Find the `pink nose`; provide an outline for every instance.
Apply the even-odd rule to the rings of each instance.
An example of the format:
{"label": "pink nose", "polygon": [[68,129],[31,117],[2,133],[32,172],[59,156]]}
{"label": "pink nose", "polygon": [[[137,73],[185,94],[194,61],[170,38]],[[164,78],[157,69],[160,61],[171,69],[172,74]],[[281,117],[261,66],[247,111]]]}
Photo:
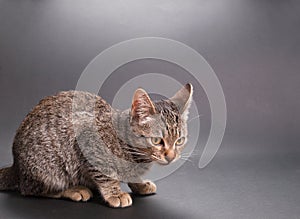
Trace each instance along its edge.
{"label": "pink nose", "polygon": [[175,159],[176,155],[174,151],[175,150],[170,150],[166,151],[164,155],[165,155],[165,158],[169,163]]}

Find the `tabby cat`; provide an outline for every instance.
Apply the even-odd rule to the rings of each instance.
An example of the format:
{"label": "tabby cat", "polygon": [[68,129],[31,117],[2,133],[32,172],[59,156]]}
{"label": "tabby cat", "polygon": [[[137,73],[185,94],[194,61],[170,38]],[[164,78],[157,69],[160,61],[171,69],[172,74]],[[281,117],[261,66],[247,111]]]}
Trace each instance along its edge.
{"label": "tabby cat", "polygon": [[114,109],[99,96],[87,92],[77,91],[61,92],[54,96],[45,97],[25,118],[17,131],[13,144],[13,152],[14,162],[12,166],[0,170],[0,190],[17,190],[23,195],[29,195],[56,198],[66,198],[75,201],[88,201],[93,195],[91,191],[98,190],[107,204],[111,207],[127,207],[132,205],[131,196],[120,189],[120,182],[126,182],[134,194],[144,195],[155,194],[156,186],[153,182],[141,179],[142,175],[146,173],[154,162],[162,165],[166,165],[178,159],[187,139],[187,117],[192,98],[193,89],[191,84],[185,84],[171,99],[153,102],[143,89],[139,88],[135,91],[130,109],[123,111]]}

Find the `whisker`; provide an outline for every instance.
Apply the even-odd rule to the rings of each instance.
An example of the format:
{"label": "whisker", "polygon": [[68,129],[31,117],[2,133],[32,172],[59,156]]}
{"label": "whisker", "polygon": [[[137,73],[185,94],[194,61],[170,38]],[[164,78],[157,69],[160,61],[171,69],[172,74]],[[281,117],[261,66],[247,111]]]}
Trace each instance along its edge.
{"label": "whisker", "polygon": [[200,117],[204,115],[202,114],[200,114],[198,115],[193,118],[188,120],[187,123],[191,122],[191,121]]}
{"label": "whisker", "polygon": [[192,161],[188,158],[181,157],[180,159],[188,161]]}
{"label": "whisker", "polygon": [[122,149],[136,151],[143,151],[148,149],[143,148],[139,148],[128,146],[122,146]]}
{"label": "whisker", "polygon": [[153,159],[162,161],[162,159],[157,157],[158,156],[152,155],[151,156]]}
{"label": "whisker", "polygon": [[195,166],[194,162],[192,160],[183,158],[179,158],[182,160],[190,162],[192,165],[193,166]]}
{"label": "whisker", "polygon": [[136,150],[140,151],[142,149],[128,146],[122,146],[122,150],[123,149],[133,150],[138,151]]}
{"label": "whisker", "polygon": [[135,152],[128,152],[129,154],[136,155],[148,156],[148,154],[141,153]]}
{"label": "whisker", "polygon": [[132,154],[143,155],[147,155],[147,156],[149,155],[149,151],[144,151],[144,150],[139,148],[127,147],[126,146],[121,148],[127,153]]}
{"label": "whisker", "polygon": [[200,153],[194,151],[192,152],[182,153],[181,156],[188,156],[189,157],[198,156],[199,154]]}

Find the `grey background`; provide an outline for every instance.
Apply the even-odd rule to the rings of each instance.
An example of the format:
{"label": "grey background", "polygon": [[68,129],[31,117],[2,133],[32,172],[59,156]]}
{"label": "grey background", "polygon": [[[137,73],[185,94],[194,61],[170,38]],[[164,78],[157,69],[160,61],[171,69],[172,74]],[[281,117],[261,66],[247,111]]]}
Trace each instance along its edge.
{"label": "grey background", "polygon": [[[158,194],[150,197],[134,197],[134,206],[128,209],[116,210],[107,208],[96,198],[85,204],[66,201],[22,197],[16,193],[0,192],[0,218],[141,218],[300,218],[300,162],[299,157],[300,101],[300,2],[295,0],[277,1],[238,0],[164,1],[95,1],[47,0],[34,1],[0,0],[0,97],[1,101],[0,118],[0,166],[6,166],[12,163],[11,146],[15,131],[24,117],[39,100],[60,90],[74,89],[81,73],[88,63],[102,51],[116,43],[136,37],[155,36],[170,38],[180,41],[197,50],[208,61],[215,71],[224,89],[228,111],[228,120],[226,132],[221,147],[213,161],[204,169],[197,168],[199,158],[209,130],[210,113],[207,98],[200,86],[195,86],[195,98],[201,114],[201,133],[198,147],[190,161],[172,175],[158,182]],[[100,92],[103,97],[111,101],[110,87],[114,93],[126,78],[145,72],[164,72],[172,74],[183,82],[190,79],[183,70],[173,64],[155,60],[144,60],[127,64],[114,72]]]}

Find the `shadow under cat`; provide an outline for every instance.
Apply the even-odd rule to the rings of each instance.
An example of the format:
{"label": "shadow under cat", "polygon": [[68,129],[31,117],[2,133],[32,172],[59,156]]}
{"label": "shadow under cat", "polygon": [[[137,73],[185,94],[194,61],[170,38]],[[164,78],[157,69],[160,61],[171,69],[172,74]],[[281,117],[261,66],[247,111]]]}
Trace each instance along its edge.
{"label": "shadow under cat", "polygon": [[[131,194],[134,200],[136,200],[131,208],[117,209],[107,208],[104,201],[100,195],[96,195],[89,201],[85,203],[79,202],[74,202],[62,199],[60,200],[37,197],[24,197],[16,192],[2,192],[0,196],[0,201],[6,212],[1,212],[0,218],[20,218],[24,219],[41,218],[48,218],[65,219],[66,217],[74,219],[77,218],[115,218],[119,219],[122,215],[122,219],[127,218],[171,218],[175,219],[190,218],[194,218],[196,216],[183,211],[176,206],[176,202],[168,202],[157,194],[145,197]],[[204,217],[197,216],[198,219]]]}

